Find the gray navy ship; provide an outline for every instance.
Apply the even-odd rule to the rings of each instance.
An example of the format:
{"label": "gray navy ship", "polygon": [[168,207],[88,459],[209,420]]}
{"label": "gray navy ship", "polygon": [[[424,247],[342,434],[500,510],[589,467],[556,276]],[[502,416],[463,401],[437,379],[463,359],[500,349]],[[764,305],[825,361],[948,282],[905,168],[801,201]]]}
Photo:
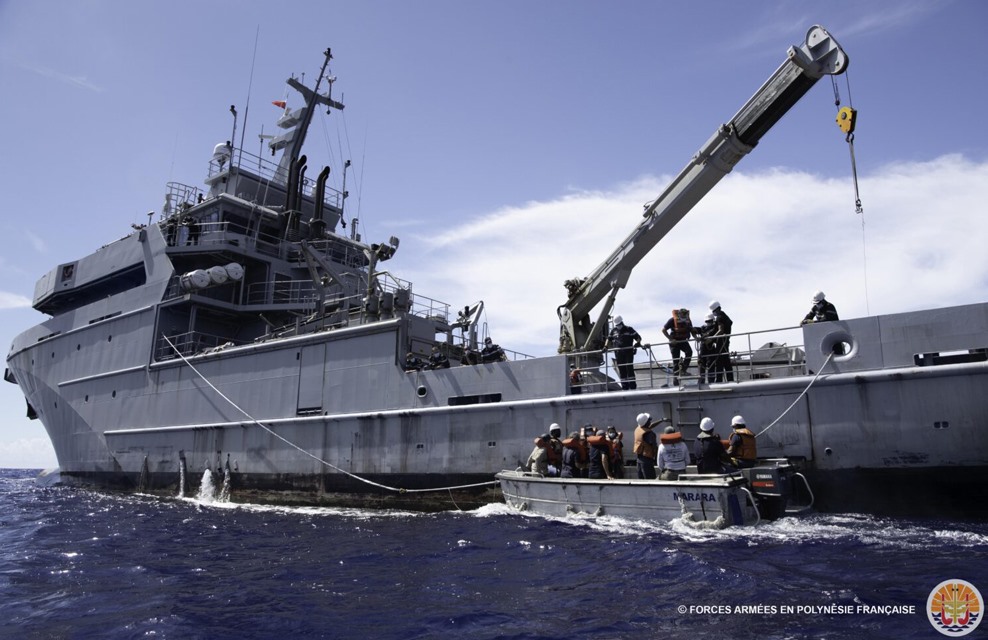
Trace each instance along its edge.
{"label": "gray navy ship", "polygon": [[567,281],[568,299],[559,306],[560,342],[552,355],[531,358],[484,342],[483,303],[452,305],[427,297],[383,267],[400,242],[363,243],[354,220],[345,219],[345,192],[327,187],[328,167],[311,179],[302,143],[316,110],[337,112],[345,107],[333,98],[329,50],[313,88],[287,80],[305,106],[286,110],[277,123],[282,132],[267,143],[278,164],[227,143],[216,146],[203,187],[170,182],[159,218],[86,256],[57,265],[37,282],[32,306],[51,317],[13,339],[4,378],[21,386],[29,417],[40,419],[55,447],[61,483],[173,495],[222,478],[233,500],[429,509],[467,508],[501,498],[493,474],[523,462],[535,437],[556,422],[569,431],[585,424],[631,426],[642,411],[677,426],[688,441],[696,437],[702,416],[726,426],[740,412],[751,425],[768,425],[757,437],[759,455],[794,460],[810,480],[820,510],[985,517],[988,509],[988,303],[815,323],[792,328],[802,345],[752,342],[762,334],[731,336],[730,378],[712,379],[689,366],[676,371],[654,355],[662,344],[640,351],[631,377],[622,380],[606,342],[614,300],[636,265],[820,78],[845,72],[849,58],[827,31],[816,25],[732,119],[719,127],[662,194],[650,204],[628,237],[589,276]]}

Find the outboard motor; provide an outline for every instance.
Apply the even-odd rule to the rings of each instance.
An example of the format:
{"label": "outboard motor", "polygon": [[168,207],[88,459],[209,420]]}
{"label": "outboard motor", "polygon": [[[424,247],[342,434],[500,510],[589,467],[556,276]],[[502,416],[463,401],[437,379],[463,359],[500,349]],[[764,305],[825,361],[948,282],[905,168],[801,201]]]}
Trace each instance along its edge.
{"label": "outboard motor", "polygon": [[793,491],[791,480],[791,475],[794,470],[788,463],[784,466],[772,465],[757,466],[741,470],[742,474],[748,482],[750,489],[755,496],[761,517],[768,520],[774,520],[784,516]]}

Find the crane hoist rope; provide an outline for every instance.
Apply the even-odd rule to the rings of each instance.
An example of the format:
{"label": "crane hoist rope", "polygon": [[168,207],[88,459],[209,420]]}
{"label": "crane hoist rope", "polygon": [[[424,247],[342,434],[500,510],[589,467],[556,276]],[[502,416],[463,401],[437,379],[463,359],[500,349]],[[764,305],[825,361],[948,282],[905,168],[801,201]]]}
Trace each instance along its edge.
{"label": "crane hoist rope", "polygon": [[854,136],[856,123],[857,111],[853,108],[848,74],[845,73],[845,81],[847,85],[848,101],[848,106],[841,107],[840,94],[836,77],[831,76],[835,99],[835,106],[839,107],[836,119],[837,126],[846,134],[846,140],[849,146],[852,173],[855,195],[855,213],[860,214],[864,213],[860,197],[854,149]]}
{"label": "crane hoist rope", "polygon": [[845,80],[847,88],[848,106],[840,107],[840,95],[836,78],[831,76],[835,99],[835,104],[838,108],[836,119],[837,125],[846,135],[846,140],[849,146],[852,173],[855,195],[855,212],[861,216],[863,275],[866,309],[870,310],[868,290],[867,265],[867,252],[865,232],[865,222],[863,208],[860,197],[854,149],[854,139],[857,111],[853,108],[850,87],[849,75],[845,73]]}

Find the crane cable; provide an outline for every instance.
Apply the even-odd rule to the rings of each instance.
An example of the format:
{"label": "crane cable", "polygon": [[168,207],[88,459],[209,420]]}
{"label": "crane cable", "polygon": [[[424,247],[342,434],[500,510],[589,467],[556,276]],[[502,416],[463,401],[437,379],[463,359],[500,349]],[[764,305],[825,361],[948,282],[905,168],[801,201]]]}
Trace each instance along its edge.
{"label": "crane cable", "polygon": [[835,105],[839,108],[836,120],[838,126],[846,135],[846,140],[849,146],[851,164],[855,195],[855,212],[863,215],[863,209],[860,197],[854,150],[854,133],[856,122],[857,111],[853,108],[850,90],[849,77],[847,80],[848,106],[842,108],[839,90],[836,78],[831,76],[835,100]]}
{"label": "crane cable", "polygon": [[848,106],[842,108],[837,79],[831,75],[831,80],[833,88],[835,104],[838,108],[836,122],[838,126],[845,134],[849,149],[855,196],[855,213],[861,215],[863,276],[866,310],[870,314],[870,307],[868,289],[866,245],[864,212],[860,196],[854,149],[854,135],[857,112],[853,107],[850,86],[849,76],[845,71],[845,80],[847,88]]}

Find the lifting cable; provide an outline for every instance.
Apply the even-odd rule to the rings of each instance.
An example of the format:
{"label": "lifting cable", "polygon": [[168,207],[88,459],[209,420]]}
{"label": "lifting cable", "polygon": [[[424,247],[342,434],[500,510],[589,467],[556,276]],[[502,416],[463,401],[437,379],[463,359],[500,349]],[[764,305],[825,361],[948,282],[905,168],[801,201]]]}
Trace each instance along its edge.
{"label": "lifting cable", "polygon": [[834,93],[835,104],[838,108],[836,120],[837,125],[846,135],[850,156],[852,174],[855,196],[855,213],[861,215],[862,245],[862,255],[864,275],[863,279],[865,291],[866,310],[870,309],[868,290],[867,265],[864,212],[860,197],[854,146],[855,131],[857,111],[853,107],[850,87],[849,74],[845,71],[845,77],[848,99],[848,106],[842,107],[836,76],[830,76]]}
{"label": "lifting cable", "polygon": [[838,126],[846,135],[846,141],[849,146],[852,173],[855,195],[855,211],[858,215],[864,213],[860,197],[854,150],[854,139],[857,111],[853,108],[850,90],[849,78],[846,78],[848,97],[848,106],[842,107],[837,81],[835,77],[831,76],[834,93],[835,105],[839,108],[836,120]]}
{"label": "lifting cable", "polygon": [[359,476],[334,465],[305,450],[274,431],[269,427],[253,417],[224,394],[205,377],[179,350],[166,335],[162,334],[163,338],[188,367],[197,375],[214,391],[224,400],[254,423],[274,437],[325,466],[359,481],[378,488],[403,494],[410,493],[420,493],[442,491],[450,491],[454,489],[463,489],[500,484],[497,480],[473,484],[425,489],[409,489],[387,486]]}

